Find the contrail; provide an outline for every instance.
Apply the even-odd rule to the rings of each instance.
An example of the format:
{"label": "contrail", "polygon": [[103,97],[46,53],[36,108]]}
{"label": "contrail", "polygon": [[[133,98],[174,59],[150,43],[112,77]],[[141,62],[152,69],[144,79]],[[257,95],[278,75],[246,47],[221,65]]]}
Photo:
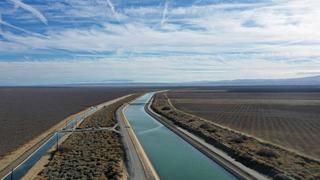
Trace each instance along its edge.
{"label": "contrail", "polygon": [[296,40],[283,43],[275,44],[271,46],[267,47],[253,48],[249,49],[255,51],[257,50],[261,50],[270,49],[277,47],[280,47],[292,45],[300,43],[306,41],[304,40],[300,39],[302,40]]}
{"label": "contrail", "polygon": [[125,24],[121,23],[121,22],[118,16],[118,13],[117,13],[113,4],[111,1],[112,0],[106,0],[107,3],[114,17],[115,17],[119,24],[120,24],[127,30],[128,30]]}
{"label": "contrail", "polygon": [[118,15],[117,14],[114,7],[113,3],[109,0],[107,0],[108,5],[110,8],[114,16]]}
{"label": "contrail", "polygon": [[47,25],[47,20],[45,16],[39,11],[31,6],[22,2],[23,1],[17,0],[9,0],[15,4],[15,6],[19,7],[28,11],[38,18],[40,21]]}
{"label": "contrail", "polygon": [[202,0],[198,0],[196,1],[191,5],[196,5],[200,3],[201,1],[202,3]]}
{"label": "contrail", "polygon": [[166,0],[164,7],[162,15],[162,19],[160,25],[161,23],[161,27],[162,26],[166,23],[167,19],[166,20],[167,16],[168,7],[168,3]]}
{"label": "contrail", "polygon": [[[34,36],[41,37],[46,37],[40,34],[31,32],[24,29],[11,24],[7,22],[2,20],[2,17],[0,13],[0,24],[1,24],[3,25],[11,28],[25,33],[30,34]],[[0,33],[3,34],[2,30],[1,29]]]}
{"label": "contrail", "polygon": [[[0,12],[0,26],[2,23],[1,24],[2,21],[2,14]],[[2,27],[1,25],[0,28],[0,36],[3,34]]]}

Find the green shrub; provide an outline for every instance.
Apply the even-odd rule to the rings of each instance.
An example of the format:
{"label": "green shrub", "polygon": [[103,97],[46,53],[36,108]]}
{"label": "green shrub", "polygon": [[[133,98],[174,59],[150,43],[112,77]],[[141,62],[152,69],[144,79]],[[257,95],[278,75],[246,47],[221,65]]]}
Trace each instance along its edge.
{"label": "green shrub", "polygon": [[261,148],[258,152],[257,150],[257,155],[264,157],[271,158],[278,158],[279,155],[275,152],[270,149],[264,148],[262,150]]}

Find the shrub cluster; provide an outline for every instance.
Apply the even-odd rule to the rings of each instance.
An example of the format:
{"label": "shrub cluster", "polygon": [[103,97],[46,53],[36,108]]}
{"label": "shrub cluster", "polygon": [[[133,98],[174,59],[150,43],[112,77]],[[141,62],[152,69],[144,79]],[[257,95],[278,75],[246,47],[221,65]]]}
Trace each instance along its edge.
{"label": "shrub cluster", "polygon": [[175,124],[202,138],[207,142],[224,151],[232,157],[243,164],[264,174],[270,177],[278,179],[285,179],[289,177],[296,179],[320,179],[320,162],[318,161],[295,153],[266,142],[262,142],[252,137],[244,135],[238,132],[216,125],[196,116],[185,113],[171,106],[170,100],[168,98],[166,93],[157,93],[151,106],[153,110],[163,116],[169,121],[171,121]]}
{"label": "shrub cluster", "polygon": [[[123,175],[123,166],[125,158],[124,148],[122,143],[120,134],[112,131],[91,131],[89,132],[77,132],[70,135],[60,146],[58,150],[52,152],[51,158],[49,162],[45,167],[38,175],[36,179],[121,179]],[[85,128],[108,127],[114,126],[117,122],[115,116],[115,112],[122,104],[131,100],[138,96],[135,95],[105,107],[87,118],[80,124],[79,129]]]}

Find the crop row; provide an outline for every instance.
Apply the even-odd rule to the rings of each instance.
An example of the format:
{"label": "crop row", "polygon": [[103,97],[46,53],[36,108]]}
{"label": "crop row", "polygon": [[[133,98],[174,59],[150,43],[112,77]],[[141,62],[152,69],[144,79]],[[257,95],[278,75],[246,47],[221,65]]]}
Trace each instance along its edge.
{"label": "crop row", "polygon": [[245,133],[282,146],[295,150],[313,157],[320,158],[319,143],[320,145],[320,112],[319,114],[320,105],[298,105],[272,104],[250,103],[243,102],[235,103],[231,103],[227,100],[217,102],[213,99],[211,103],[206,103],[206,104],[199,100],[194,100],[190,102],[185,102],[180,99],[175,99],[173,95],[172,102],[174,106],[181,110],[204,118],[219,124]]}
{"label": "crop row", "polygon": [[[179,126],[186,129],[202,138],[207,142],[221,149],[237,160],[245,165],[273,178],[279,178],[292,177],[296,179],[320,179],[320,162],[268,143],[262,142],[252,137],[244,135],[232,130],[224,128],[206,120],[193,115],[185,113],[177,109],[170,104],[166,93],[160,93],[156,95],[151,107],[159,113]],[[247,108],[239,107],[241,112]],[[240,110],[233,110],[236,112]]]}

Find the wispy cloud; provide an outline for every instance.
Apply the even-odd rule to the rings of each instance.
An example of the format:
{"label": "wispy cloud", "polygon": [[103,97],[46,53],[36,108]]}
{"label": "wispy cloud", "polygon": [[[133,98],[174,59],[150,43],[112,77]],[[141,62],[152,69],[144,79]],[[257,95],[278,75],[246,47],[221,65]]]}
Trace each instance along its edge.
{"label": "wispy cloud", "polygon": [[318,63],[307,62],[302,65],[293,64],[289,64],[285,62],[281,62],[269,61],[261,59],[256,59],[254,64],[251,60],[245,59],[230,60],[225,62],[215,61],[209,56],[195,57],[184,56],[182,57],[168,58],[164,57],[158,58],[149,58],[115,59],[108,59],[102,58],[91,60],[79,58],[73,61],[65,61],[64,59],[55,61],[43,61],[5,62],[0,62],[0,67],[4,68],[0,72],[0,85],[9,85],[58,84],[79,83],[98,82],[111,81],[115,79],[125,79],[129,81],[140,82],[184,82],[194,80],[198,81],[209,80],[220,80],[231,79],[257,78],[270,78],[274,79],[279,78],[299,77],[319,72],[320,64]]}
{"label": "wispy cloud", "polygon": [[161,24],[160,22],[161,26],[165,26],[163,25],[165,24],[167,20],[168,6],[168,1],[166,0],[164,6],[162,14]]}
{"label": "wispy cloud", "polygon": [[[262,76],[268,74],[268,77],[285,76],[298,76],[305,72],[317,72],[312,66],[319,68],[320,54],[320,22],[315,21],[316,17],[320,17],[320,13],[317,7],[320,7],[320,2],[316,0],[271,0],[252,2],[237,0],[232,3],[228,1],[192,1],[184,2],[176,0],[166,1],[122,1],[100,0],[87,1],[67,0],[57,3],[47,2],[43,4],[33,4],[27,5],[18,0],[9,0],[19,4],[20,9],[24,9],[44,23],[48,20],[53,22],[45,26],[41,26],[35,22],[29,22],[21,18],[29,19],[24,12],[17,11],[17,18],[13,17],[13,12],[6,14],[6,19],[0,20],[0,24],[4,25],[2,35],[6,41],[0,41],[0,60],[8,62],[5,56],[16,57],[16,61],[25,56],[29,57],[28,61],[36,61],[47,53],[50,58],[57,51],[64,53],[66,62],[71,56],[73,61],[79,57],[79,61],[89,62],[94,58],[105,58],[105,61],[99,61],[94,63],[107,63],[108,58],[116,69],[122,69],[115,62],[137,63],[137,67],[132,65],[132,71],[145,63],[164,63],[168,78],[162,75],[158,80],[170,80],[169,75],[174,75],[176,70],[168,66],[186,63],[183,58],[189,59],[190,64],[186,67],[179,70],[187,73],[184,77],[200,79],[224,79],[240,78],[238,76]],[[196,68],[193,72],[201,72],[201,76],[196,76],[187,69],[197,66],[201,66],[201,62],[206,62],[220,70]],[[227,64],[234,69],[220,71]],[[252,65],[252,69],[241,65],[246,63]],[[149,73],[153,73],[155,68],[149,67]],[[149,58],[151,61],[140,60]],[[48,57],[44,61],[51,61]],[[266,70],[258,68],[264,66]],[[278,66],[280,70],[274,70]],[[86,56],[87,60],[81,59]],[[45,16],[39,12],[44,12]],[[146,74],[140,76],[146,77]]]}
{"label": "wispy cloud", "polygon": [[35,8],[25,3],[24,3],[20,0],[9,0],[14,3],[16,7],[19,7],[30,12],[31,13],[36,17],[42,22],[45,24],[47,24],[47,20],[45,16],[39,11]]}

